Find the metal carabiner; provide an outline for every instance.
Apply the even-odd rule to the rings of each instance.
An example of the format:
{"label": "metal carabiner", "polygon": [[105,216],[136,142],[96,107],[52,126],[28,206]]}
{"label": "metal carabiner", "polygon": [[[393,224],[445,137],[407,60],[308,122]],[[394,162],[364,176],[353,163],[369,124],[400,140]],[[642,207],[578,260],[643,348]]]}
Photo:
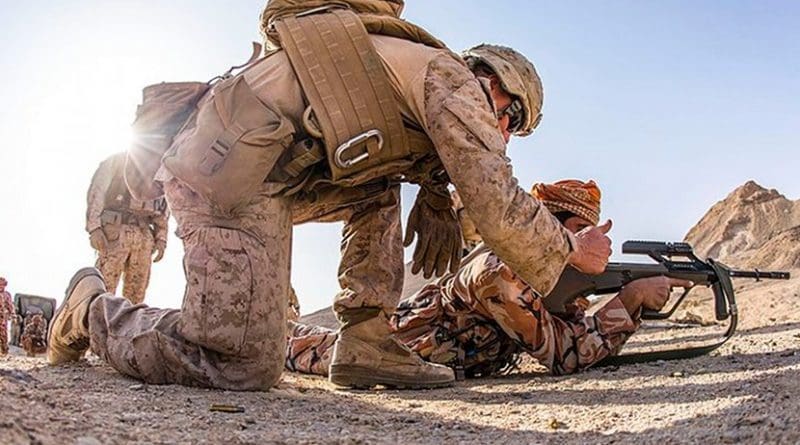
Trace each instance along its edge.
{"label": "metal carabiner", "polygon": [[377,138],[378,147],[377,151],[381,150],[383,146],[384,140],[382,132],[378,129],[372,129],[360,134],[341,144],[334,152],[334,159],[336,166],[342,169],[347,169],[369,158],[370,155],[368,151],[365,151],[361,154],[351,159],[346,160],[342,159],[345,151],[360,143],[364,142],[373,137]]}

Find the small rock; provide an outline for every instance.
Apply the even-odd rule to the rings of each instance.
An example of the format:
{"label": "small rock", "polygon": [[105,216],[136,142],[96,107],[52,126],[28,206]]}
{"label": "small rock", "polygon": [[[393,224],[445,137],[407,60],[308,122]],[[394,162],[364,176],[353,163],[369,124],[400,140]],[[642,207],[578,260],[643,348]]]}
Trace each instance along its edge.
{"label": "small rock", "polygon": [[82,436],[84,437],[80,437],[75,441],[75,445],[102,445],[102,443],[97,439],[93,437],[89,436]]}
{"label": "small rock", "polygon": [[670,377],[678,378],[685,377],[685,373],[680,371],[677,371],[670,374]]}
{"label": "small rock", "polygon": [[550,418],[548,421],[548,427],[551,429],[555,430],[560,429],[566,427],[565,423],[561,422],[556,418]]}
{"label": "small rock", "polygon": [[137,391],[145,389],[143,384],[134,384],[129,386],[128,387],[129,390]]}

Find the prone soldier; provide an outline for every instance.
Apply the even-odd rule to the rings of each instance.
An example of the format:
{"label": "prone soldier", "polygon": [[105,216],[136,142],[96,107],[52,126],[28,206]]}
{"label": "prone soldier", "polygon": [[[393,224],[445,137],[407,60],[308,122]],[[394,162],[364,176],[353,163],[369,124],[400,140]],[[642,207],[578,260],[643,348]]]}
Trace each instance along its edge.
{"label": "prone soldier", "polygon": [[[399,304],[391,319],[393,332],[402,342],[426,360],[446,365],[468,377],[487,376],[513,369],[521,352],[528,353],[554,374],[572,373],[588,367],[617,352],[640,324],[639,316],[642,308],[657,310],[663,306],[669,296],[670,287],[692,286],[690,282],[662,277],[647,278],[631,282],[617,295],[591,316],[584,315],[589,301],[576,301],[563,315],[553,316],[544,308],[541,293],[526,283],[487,247],[481,244],[456,272],[428,285]],[[572,233],[599,223],[601,192],[593,181],[564,180],[551,184],[535,184],[531,192]],[[293,323],[288,344],[286,365],[288,370],[327,376],[331,349],[336,339],[335,330]]]}
{"label": "prone soldier", "polygon": [[[611,243],[600,228],[572,234],[517,185],[504,151],[509,134],[529,135],[540,122],[541,84],[531,63],[508,64],[490,56],[473,58],[488,74],[477,77],[462,60],[422,29],[399,19],[403,1],[350,2],[351,9],[339,7],[341,2],[307,1],[300,4],[271,0],[262,14],[262,29],[276,49],[238,75],[222,80],[201,100],[197,112],[175,139],[165,157],[159,176],[185,248],[186,293],[180,311],[136,306],[107,292],[95,268],[82,269],[73,278],[50,331],[48,357],[51,365],[77,360],[90,348],[121,373],[152,383],[172,383],[237,390],[265,390],[278,383],[284,364],[292,223],[299,220],[298,205],[308,220],[344,220],[339,279],[342,289],[333,305],[342,326],[332,354],[330,381],[343,386],[437,387],[453,383],[452,369],[424,361],[393,338],[388,320],[400,297],[403,279],[403,240],[400,228],[399,179],[429,178],[454,183],[485,242],[532,286],[549,291],[568,262],[582,271],[600,273],[607,263]],[[437,211],[453,216],[450,209],[423,198],[410,233],[420,237],[414,259],[427,272],[440,272],[461,253],[461,240],[435,217]]]}

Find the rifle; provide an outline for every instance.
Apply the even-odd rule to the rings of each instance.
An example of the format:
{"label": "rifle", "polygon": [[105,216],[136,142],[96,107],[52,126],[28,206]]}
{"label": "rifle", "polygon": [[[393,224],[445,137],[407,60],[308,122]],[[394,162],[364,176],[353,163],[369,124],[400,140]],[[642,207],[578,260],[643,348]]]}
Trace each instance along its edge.
{"label": "rifle", "polygon": [[[578,298],[619,292],[628,283],[637,279],[658,276],[664,276],[692,281],[697,286],[711,287],[714,295],[715,318],[719,321],[730,319],[727,330],[721,338],[710,344],[678,349],[617,355],[605,359],[596,366],[605,366],[647,362],[657,360],[669,360],[695,357],[709,353],[723,344],[734,334],[739,319],[731,278],[772,279],[790,279],[790,273],[781,271],[735,270],[712,258],[701,260],[694,253],[691,245],[683,242],[627,241],[622,246],[623,254],[642,254],[648,256],[657,263],[609,263],[601,275],[588,275],[567,266],[553,290],[544,299],[544,306],[555,315],[565,312],[565,306]],[[641,319],[646,320],[664,320],[672,316],[692,289],[686,289],[669,309],[660,311],[643,310]]]}

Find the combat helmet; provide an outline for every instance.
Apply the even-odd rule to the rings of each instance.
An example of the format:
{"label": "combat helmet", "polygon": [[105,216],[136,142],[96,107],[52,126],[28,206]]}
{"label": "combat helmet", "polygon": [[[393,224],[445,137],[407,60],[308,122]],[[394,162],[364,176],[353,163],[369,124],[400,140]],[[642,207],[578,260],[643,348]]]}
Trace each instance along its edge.
{"label": "combat helmet", "polygon": [[532,63],[525,56],[513,49],[505,46],[486,44],[481,44],[467,50],[462,54],[463,58],[472,69],[476,63],[484,63],[497,75],[505,91],[521,100],[525,115],[523,124],[514,134],[518,136],[528,136],[537,127],[541,119],[541,111],[543,103],[543,89],[541,80]]}

